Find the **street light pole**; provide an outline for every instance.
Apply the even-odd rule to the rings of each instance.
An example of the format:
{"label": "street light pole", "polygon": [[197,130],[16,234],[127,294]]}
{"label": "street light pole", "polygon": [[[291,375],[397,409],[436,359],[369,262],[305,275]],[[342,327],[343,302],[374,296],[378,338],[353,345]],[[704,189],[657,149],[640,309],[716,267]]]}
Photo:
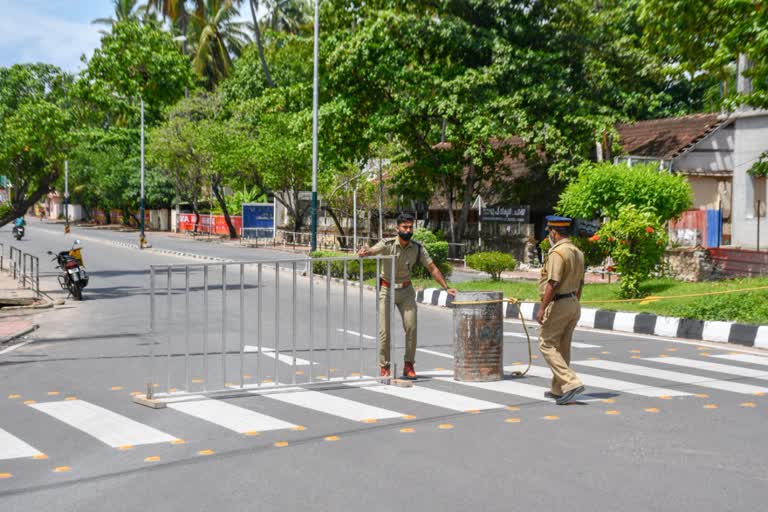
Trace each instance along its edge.
{"label": "street light pole", "polygon": [[141,122],[140,165],[140,243],[139,245],[140,249],[144,249],[146,243],[145,234],[145,190],[144,186],[145,166],[144,125],[144,108],[143,97],[140,97]]}
{"label": "street light pole", "polygon": [[65,160],[65,178],[64,205],[65,227],[65,234],[69,234],[70,232],[68,209],[69,192],[68,189],[68,160]]}
{"label": "street light pole", "polygon": [[313,132],[312,155],[312,188],[311,211],[311,251],[315,251],[317,247],[317,183],[318,161],[318,110],[319,72],[318,68],[319,56],[319,4],[320,0],[315,0],[314,11],[314,51],[313,80],[313,123],[312,128]]}

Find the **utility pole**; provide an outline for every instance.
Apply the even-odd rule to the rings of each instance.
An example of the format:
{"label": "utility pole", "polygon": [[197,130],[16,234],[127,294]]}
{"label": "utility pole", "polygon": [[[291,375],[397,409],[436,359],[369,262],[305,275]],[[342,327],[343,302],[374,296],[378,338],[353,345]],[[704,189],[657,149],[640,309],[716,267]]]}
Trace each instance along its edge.
{"label": "utility pole", "polygon": [[143,97],[140,97],[141,123],[140,163],[140,239],[139,248],[142,249],[146,246],[145,231],[145,189],[144,185],[145,167],[144,124],[144,108]]}
{"label": "utility pole", "polygon": [[65,181],[64,204],[65,228],[65,234],[69,234],[70,232],[69,220],[68,209],[69,193],[68,188],[68,160],[65,160]]}
{"label": "utility pole", "polygon": [[317,247],[317,183],[318,161],[318,135],[319,71],[319,4],[320,0],[315,0],[314,11],[314,50],[313,79],[313,123],[312,128],[313,132],[312,153],[312,187],[311,210],[311,251],[314,252]]}

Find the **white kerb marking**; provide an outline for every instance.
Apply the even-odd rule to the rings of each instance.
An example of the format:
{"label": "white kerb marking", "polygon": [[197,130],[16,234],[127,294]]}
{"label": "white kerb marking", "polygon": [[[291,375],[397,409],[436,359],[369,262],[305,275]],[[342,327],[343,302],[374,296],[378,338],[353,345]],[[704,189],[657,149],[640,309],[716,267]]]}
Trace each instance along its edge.
{"label": "white kerb marking", "polygon": [[[262,354],[273,359],[277,356],[279,361],[288,365],[293,365],[294,358],[290,354],[280,353],[278,356],[273,348],[262,347]],[[308,366],[311,364],[316,365],[320,363],[313,362],[300,358],[296,357],[296,366]],[[258,353],[259,350],[258,346],[245,345],[244,352],[249,353]]]}
{"label": "white kerb marking", "polygon": [[768,357],[746,354],[724,354],[720,355],[715,355],[711,357],[735,361],[754,364],[759,365],[763,365],[768,366]]}
{"label": "white kerb marking", "polygon": [[754,343],[754,347],[757,348],[768,349],[768,326],[760,326],[757,331],[756,337]]}
{"label": "white kerb marking", "polygon": [[422,303],[429,304],[431,304],[433,292],[435,291],[435,289],[429,288],[424,290],[423,298]]}
{"label": "white kerb marking", "polygon": [[744,394],[751,394],[768,392],[768,388],[733,382],[710,379],[702,376],[664,370],[654,368],[602,360],[588,360],[586,361],[578,361],[573,364],[593,367],[608,370],[632,374],[686,384]]}
{"label": "white kerb marking", "polygon": [[647,360],[662,363],[692,368],[738,376],[757,379],[768,380],[768,372],[764,371],[706,361],[694,360],[675,357],[668,357],[666,358],[647,358]]}
{"label": "white kerb marking", "polygon": [[593,328],[595,324],[595,320],[596,314],[598,310],[591,308],[582,308],[580,318],[577,325],[582,327],[586,327]]}
{"label": "white kerb marking", "polygon": [[[676,396],[691,396],[691,393],[664,388],[643,385],[638,383],[592,375],[579,372],[578,376],[585,385],[647,397]],[[542,367],[532,366],[529,371],[528,375],[545,378],[552,378],[551,369]],[[523,371],[527,367],[524,365],[517,365],[513,366],[504,366],[505,371]]]}
{"label": "white kerb marking", "polygon": [[667,336],[676,337],[679,325],[680,319],[673,317],[657,316],[654,329],[654,334],[660,336]]}
{"label": "white kerb marking", "polygon": [[617,312],[615,315],[613,325],[613,329],[624,332],[634,332],[635,319],[637,315],[636,313],[631,313]]}
{"label": "white kerb marking", "polygon": [[173,403],[169,403],[167,407],[215,424],[238,433],[255,432],[285,429],[295,427],[294,424],[219,400],[201,400]]}
{"label": "white kerb marking", "polygon": [[441,306],[446,306],[448,296],[449,296],[447,292],[441,290],[438,299],[438,305]]}
{"label": "white kerb marking", "polygon": [[474,398],[421,386],[406,388],[379,384],[371,385],[368,383],[347,383],[348,386],[359,387],[368,391],[375,392],[399,398],[418,402],[438,407],[460,412],[464,412],[472,410],[482,410],[499,409],[504,407],[504,405]]}
{"label": "white kerb marking", "polygon": [[[362,421],[368,419],[380,419],[401,418],[405,414],[365,404],[326,393],[298,388],[286,388],[290,391],[271,394],[262,394],[270,399],[313,410],[354,421]],[[249,391],[250,393],[261,394],[261,391]]]}
{"label": "white kerb marking", "polygon": [[524,318],[528,320],[533,320],[533,315],[535,303],[524,302],[519,304],[520,311]]}
{"label": "white kerb marking", "polygon": [[6,431],[0,428],[0,460],[4,460],[18,458],[32,457],[36,455],[41,455],[41,452],[25,442]]}
{"label": "white kerb marking", "polygon": [[705,321],[702,333],[702,339],[707,341],[720,342],[728,342],[730,333],[731,323],[719,321]]}
{"label": "white kerb marking", "polygon": [[109,410],[82,400],[72,400],[32,404],[30,407],[49,415],[87,434],[112,447],[118,447],[128,445],[140,445],[174,441],[177,438],[154,428],[143,424]]}

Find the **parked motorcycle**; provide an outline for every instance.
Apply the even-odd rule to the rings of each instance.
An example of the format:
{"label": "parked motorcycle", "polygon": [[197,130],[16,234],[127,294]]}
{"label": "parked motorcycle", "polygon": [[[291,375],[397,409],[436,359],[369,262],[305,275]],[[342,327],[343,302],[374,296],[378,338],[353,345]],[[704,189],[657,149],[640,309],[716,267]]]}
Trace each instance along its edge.
{"label": "parked motorcycle", "polygon": [[20,226],[16,225],[18,226],[14,226],[12,232],[17,241],[20,241],[23,237],[25,233],[25,228],[24,226]]}
{"label": "parked motorcycle", "polygon": [[62,275],[58,276],[58,281],[63,290],[67,290],[72,297],[76,300],[82,300],[82,290],[88,285],[89,277],[84,268],[84,263],[82,255],[82,249],[80,245],[80,241],[76,240],[71,249],[60,252],[56,254],[48,250],[48,255],[54,255],[53,261],[57,261],[57,267],[62,270]]}

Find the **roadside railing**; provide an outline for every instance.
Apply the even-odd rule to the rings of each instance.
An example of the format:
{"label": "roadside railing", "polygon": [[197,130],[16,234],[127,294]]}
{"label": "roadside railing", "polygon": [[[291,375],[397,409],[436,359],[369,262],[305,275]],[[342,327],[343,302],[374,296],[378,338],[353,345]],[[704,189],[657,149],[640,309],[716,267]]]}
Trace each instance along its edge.
{"label": "roadside railing", "polygon": [[[17,280],[22,287],[32,289],[38,298],[41,294],[40,289],[40,270],[38,257],[22,251],[14,246],[9,246],[9,263],[8,272],[12,275],[13,279]],[[0,268],[3,268],[3,257],[0,255]],[[4,245],[0,244],[1,251],[4,255]]]}
{"label": "roadside railing", "polygon": [[[151,266],[149,274],[149,307],[151,337],[146,397],[161,400],[170,396],[262,391],[287,387],[374,380],[378,377],[377,344],[379,326],[378,301],[370,295],[366,296],[360,282],[379,274],[385,264],[394,272],[394,257],[383,256],[364,259],[343,257],[227,263],[211,263]],[[400,347],[393,336],[392,354]],[[394,294],[390,294],[390,311],[394,311]],[[357,292],[349,290],[357,285]]]}
{"label": "roadside railing", "polygon": [[[377,242],[378,238],[363,236],[343,235],[332,233],[321,233],[317,233],[317,248],[321,250],[332,250],[344,252],[355,252],[366,245],[370,246]],[[249,245],[262,246],[282,247],[286,248],[307,247],[311,246],[311,232],[298,232],[283,230],[276,230],[276,236],[267,238],[250,238],[242,241],[249,243]]]}

